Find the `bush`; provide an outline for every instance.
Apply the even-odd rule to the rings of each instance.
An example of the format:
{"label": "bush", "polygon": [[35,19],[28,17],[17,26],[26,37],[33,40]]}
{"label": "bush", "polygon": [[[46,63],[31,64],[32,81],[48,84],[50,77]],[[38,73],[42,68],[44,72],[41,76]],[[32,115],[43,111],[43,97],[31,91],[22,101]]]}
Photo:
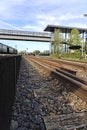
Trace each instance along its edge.
{"label": "bush", "polygon": [[50,56],[56,58],[61,58],[61,53],[53,53],[55,54],[51,54]]}
{"label": "bush", "polygon": [[62,58],[71,58],[76,59],[80,59],[81,55],[80,52],[76,52],[74,53],[64,53],[62,54]]}

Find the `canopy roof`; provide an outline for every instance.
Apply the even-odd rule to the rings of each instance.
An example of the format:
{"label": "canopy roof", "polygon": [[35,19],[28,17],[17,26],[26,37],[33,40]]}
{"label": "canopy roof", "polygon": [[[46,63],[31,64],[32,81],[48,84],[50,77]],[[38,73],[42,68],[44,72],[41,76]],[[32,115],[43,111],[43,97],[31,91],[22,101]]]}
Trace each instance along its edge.
{"label": "canopy roof", "polygon": [[71,32],[72,29],[79,29],[77,30],[81,33],[85,33],[83,32],[87,33],[87,29],[86,28],[82,28],[72,27],[67,26],[53,25],[47,25],[47,27],[43,30],[45,31],[54,32],[56,28],[57,29],[59,29],[63,32],[61,33],[67,33]]}

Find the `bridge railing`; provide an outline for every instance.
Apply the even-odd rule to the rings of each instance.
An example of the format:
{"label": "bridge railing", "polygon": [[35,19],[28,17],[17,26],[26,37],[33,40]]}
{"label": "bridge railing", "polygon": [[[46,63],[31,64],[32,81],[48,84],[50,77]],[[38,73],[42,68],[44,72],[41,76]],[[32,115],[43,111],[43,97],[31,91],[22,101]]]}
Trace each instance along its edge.
{"label": "bridge railing", "polygon": [[51,38],[52,37],[52,33],[42,32],[34,32],[26,31],[14,30],[10,30],[0,29],[0,34],[9,35],[20,35],[27,36],[31,36],[35,37],[33,36],[43,37],[47,37]]}

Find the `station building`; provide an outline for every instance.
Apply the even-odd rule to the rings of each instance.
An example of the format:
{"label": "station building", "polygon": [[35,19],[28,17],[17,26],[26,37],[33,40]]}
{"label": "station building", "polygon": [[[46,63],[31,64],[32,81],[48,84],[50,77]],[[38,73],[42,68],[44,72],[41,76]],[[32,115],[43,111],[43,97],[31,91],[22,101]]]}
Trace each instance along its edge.
{"label": "station building", "polygon": [[49,32],[54,33],[55,29],[59,29],[63,34],[63,36],[66,42],[64,42],[65,46],[66,49],[67,43],[68,35],[71,31],[73,29],[77,29],[79,32],[82,39],[83,39],[83,41],[84,45],[86,40],[87,42],[87,29],[85,28],[71,27],[67,26],[53,25],[47,25],[45,29],[44,30],[44,31],[48,31]]}

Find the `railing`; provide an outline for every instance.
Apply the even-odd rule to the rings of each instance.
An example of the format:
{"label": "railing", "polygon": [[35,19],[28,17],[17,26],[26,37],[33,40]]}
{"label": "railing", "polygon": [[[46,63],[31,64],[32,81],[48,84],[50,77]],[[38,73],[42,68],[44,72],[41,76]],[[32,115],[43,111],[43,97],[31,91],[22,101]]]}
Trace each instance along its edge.
{"label": "railing", "polygon": [[52,37],[52,33],[42,32],[34,32],[26,31],[14,30],[10,30],[0,29],[0,34],[2,34],[6,35],[4,34],[9,35],[19,35],[28,36],[32,36],[43,37],[47,37],[51,38]]}

